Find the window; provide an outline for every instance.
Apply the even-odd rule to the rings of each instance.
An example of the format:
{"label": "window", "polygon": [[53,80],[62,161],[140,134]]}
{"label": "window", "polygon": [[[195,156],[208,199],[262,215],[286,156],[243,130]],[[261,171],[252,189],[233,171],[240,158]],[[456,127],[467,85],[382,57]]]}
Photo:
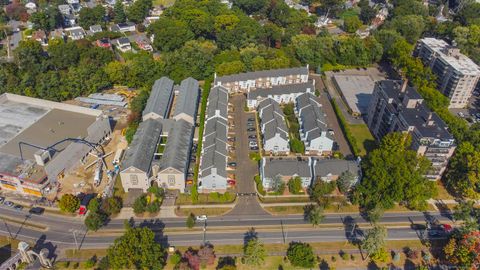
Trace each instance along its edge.
{"label": "window", "polygon": [[136,175],[130,175],[130,181],[132,185],[138,185],[138,176]]}
{"label": "window", "polygon": [[168,183],[170,186],[174,186],[175,184],[175,176],[173,175],[168,175]]}

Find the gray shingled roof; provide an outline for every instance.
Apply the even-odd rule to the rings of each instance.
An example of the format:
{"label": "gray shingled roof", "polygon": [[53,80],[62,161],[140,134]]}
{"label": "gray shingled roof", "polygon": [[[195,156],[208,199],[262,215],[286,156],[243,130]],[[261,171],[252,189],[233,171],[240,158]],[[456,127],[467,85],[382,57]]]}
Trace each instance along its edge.
{"label": "gray shingled roof", "polygon": [[161,132],[162,130],[162,126],[160,122],[152,119],[148,119],[140,124],[129,147],[126,151],[124,160],[122,166],[125,169],[130,167],[134,167],[145,172],[149,172],[154,155],[157,149],[157,145],[159,141]]}
{"label": "gray shingled roof", "polygon": [[293,75],[302,75],[300,74],[308,75],[309,73],[308,67],[299,67],[280,69],[267,70],[251,72],[237,74],[218,77],[215,80],[215,85],[218,83],[222,83],[222,84],[231,82],[240,81],[255,80],[259,78],[278,77]]}
{"label": "gray shingled roof", "polygon": [[167,118],[168,113],[170,108],[173,95],[173,91],[174,81],[166,77],[163,77],[158,80],[156,80],[153,86],[145,108],[143,112],[143,116],[149,113],[153,113],[157,114],[162,118]]}
{"label": "gray shingled roof", "polygon": [[187,168],[187,164],[189,160],[189,156],[191,147],[191,143],[193,132],[193,125],[183,119],[179,119],[181,120],[176,121],[172,129],[169,134],[168,138],[163,155],[160,161],[160,171],[169,168],[174,168],[181,172],[186,172]]}
{"label": "gray shingled roof", "polygon": [[328,174],[335,175],[340,175],[344,172],[349,171],[355,176],[360,176],[360,168],[357,162],[353,161],[337,159],[323,159],[321,160],[317,160],[314,167],[314,173],[315,177],[324,177],[330,175]]}
{"label": "gray shingled roof", "polygon": [[250,91],[247,95],[247,99],[252,100],[256,99],[260,97],[265,97],[281,95],[295,93],[314,92],[315,90],[313,83],[310,81],[306,83],[293,84],[281,85],[275,85],[270,88],[257,88],[253,91]]}
{"label": "gray shingled roof", "polygon": [[214,116],[216,111],[219,110],[220,115],[226,118],[227,118],[228,112],[228,90],[222,86],[216,86],[211,89],[209,94],[208,101],[208,106],[206,112],[206,119],[210,119],[209,118]]}
{"label": "gray shingled roof", "polygon": [[[310,141],[317,138],[322,136],[322,132],[327,132],[328,129],[325,116],[321,108],[321,105],[317,98],[311,93],[306,93],[297,97],[296,102],[296,106],[299,116],[301,123],[301,130],[306,137],[305,140]],[[330,138],[329,132],[325,135]]]}
{"label": "gray shingled roof", "polygon": [[273,178],[278,175],[284,176],[288,177],[289,176],[297,175],[301,177],[312,177],[311,171],[311,167],[309,164],[309,160],[285,159],[278,159],[264,158],[264,177],[269,178]]}
{"label": "gray shingled roof", "polygon": [[190,77],[185,79],[181,82],[179,90],[179,94],[177,98],[174,116],[176,116],[179,114],[184,113],[191,116],[194,119],[197,111],[199,92],[199,85],[198,81]]}
{"label": "gray shingled roof", "polygon": [[267,140],[275,137],[276,132],[277,134],[278,132],[283,139],[288,140],[288,130],[285,121],[284,114],[278,103],[271,98],[267,98],[259,103],[258,110],[260,116],[263,135],[263,137]]}

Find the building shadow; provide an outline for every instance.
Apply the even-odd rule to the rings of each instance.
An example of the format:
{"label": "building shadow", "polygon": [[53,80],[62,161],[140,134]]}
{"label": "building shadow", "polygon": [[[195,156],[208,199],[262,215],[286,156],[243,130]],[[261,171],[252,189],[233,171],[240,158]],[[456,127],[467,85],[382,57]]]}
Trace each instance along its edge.
{"label": "building shadow", "polygon": [[48,256],[48,258],[52,260],[52,262],[55,262],[57,258],[56,249],[57,251],[57,245],[55,245],[50,242],[46,241],[47,238],[45,234],[42,234],[37,240],[32,248],[32,250],[38,253],[43,249],[47,249],[49,251]]}

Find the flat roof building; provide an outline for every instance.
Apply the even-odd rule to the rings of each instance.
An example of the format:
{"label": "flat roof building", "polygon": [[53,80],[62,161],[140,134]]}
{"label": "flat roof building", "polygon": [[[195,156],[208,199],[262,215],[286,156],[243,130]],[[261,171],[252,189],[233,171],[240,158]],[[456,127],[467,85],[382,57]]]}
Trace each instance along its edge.
{"label": "flat roof building", "polygon": [[418,154],[426,156],[432,163],[433,169],[427,173],[426,177],[432,180],[436,180],[440,179],[447,166],[449,159],[452,155],[456,147],[454,138],[449,132],[447,126],[439,116],[426,107],[423,103],[423,99],[413,87],[409,87],[406,81],[383,80],[376,83],[371,103],[369,109],[367,123],[371,132],[376,139],[380,140],[389,133],[394,132],[405,132],[410,134],[412,138],[412,147]]}
{"label": "flat roof building", "polygon": [[418,57],[422,60],[424,64],[430,67],[432,71],[436,76],[438,90],[450,99],[450,108],[463,108],[468,105],[468,101],[480,78],[480,67],[469,58],[460,52],[460,49],[452,46],[443,40],[432,38],[423,38],[418,41],[414,52],[414,56]]}
{"label": "flat roof building", "polygon": [[334,74],[332,80],[341,94],[342,98],[347,105],[350,113],[356,116],[364,115],[368,112],[368,107],[374,88],[374,81],[371,76],[365,75],[350,75]]}

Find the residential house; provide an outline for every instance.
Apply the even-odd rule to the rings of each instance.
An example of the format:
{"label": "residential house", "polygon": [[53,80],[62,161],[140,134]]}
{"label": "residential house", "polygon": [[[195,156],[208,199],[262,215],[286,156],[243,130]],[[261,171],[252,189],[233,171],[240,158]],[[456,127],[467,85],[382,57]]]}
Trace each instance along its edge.
{"label": "residential house", "polygon": [[359,183],[361,176],[361,169],[359,164],[357,161],[338,159],[314,159],[313,164],[314,182],[315,182],[320,180],[326,182],[336,181],[342,174],[346,172],[350,172],[354,176],[355,182],[353,185]]}
{"label": "residential house", "polygon": [[182,119],[188,122],[194,126],[198,110],[199,96],[199,85],[198,81],[190,77],[181,82],[179,89],[179,93],[176,99],[175,110],[173,114],[173,119],[178,120]]}
{"label": "residential house", "polygon": [[149,119],[140,123],[140,124],[129,147],[126,151],[122,166],[123,169],[120,173],[123,189],[128,192],[132,189],[140,189],[145,193],[150,186],[150,178],[152,175],[152,169],[151,165],[155,155],[159,141],[162,128],[162,124],[160,122],[153,119]]}
{"label": "residential house", "polygon": [[207,109],[205,117],[205,121],[204,134],[202,140],[203,145],[200,162],[198,190],[203,193],[214,192],[225,192],[227,188],[228,178],[226,167],[228,158],[227,142],[228,126],[228,100],[229,96],[228,89],[222,86],[215,86],[210,91],[207,103]]}
{"label": "residential house", "polygon": [[260,175],[262,182],[263,187],[267,190],[271,190],[276,185],[275,181],[280,181],[287,184],[289,180],[296,177],[300,177],[302,184],[302,188],[307,188],[311,185],[313,177],[312,170],[312,159],[310,158],[301,159],[282,158],[269,158],[265,157],[261,159],[260,166]]}
{"label": "residential house", "polygon": [[314,93],[315,89],[313,84],[310,80],[309,82],[296,84],[278,85],[273,86],[269,88],[258,88],[254,91],[247,92],[247,106],[251,109],[258,107],[259,102],[267,98],[271,98],[277,102],[281,104],[293,103],[298,96],[304,93]]}
{"label": "residential house", "polygon": [[220,85],[226,88],[231,92],[245,92],[247,93],[258,88],[272,88],[272,86],[279,85],[291,84],[306,83],[309,78],[309,72],[308,65],[305,67],[289,68],[281,69],[257,71],[217,77],[215,73],[214,86],[218,86]]}
{"label": "residential house", "polygon": [[134,32],[136,31],[136,27],[135,23],[131,22],[127,22],[123,23],[119,23],[114,25],[110,27],[110,31],[115,32],[119,32],[123,33],[128,32]]}
{"label": "residential house", "polygon": [[131,51],[132,47],[129,39],[125,37],[121,37],[121,38],[116,39],[114,43],[116,48],[123,52]]}
{"label": "residential house", "polygon": [[78,26],[74,27],[66,28],[65,30],[70,38],[73,40],[79,40],[85,38],[85,32],[83,28],[81,27]]}
{"label": "residential house", "polygon": [[59,39],[64,40],[65,38],[65,34],[62,28],[58,28],[56,29],[52,31],[51,31],[49,35],[50,39]]}
{"label": "residential house", "polygon": [[164,119],[168,118],[170,111],[173,98],[174,81],[166,77],[159,78],[161,79],[156,80],[153,86],[151,92],[144,110],[142,116],[144,122],[148,119],[157,119],[159,118]]}
{"label": "residential house", "polygon": [[58,9],[61,14],[64,15],[68,15],[72,14],[72,10],[70,6],[66,4],[61,4],[63,5],[58,5]]}
{"label": "residential house", "polygon": [[311,93],[306,93],[297,97],[295,104],[295,110],[300,126],[300,136],[305,145],[305,150],[306,154],[330,154],[333,147],[334,139],[328,128],[325,115],[322,109],[322,106],[316,96]]}
{"label": "residential house", "polygon": [[145,27],[148,27],[153,23],[159,19],[159,16],[150,16],[145,18],[143,23]]}
{"label": "residential house", "polygon": [[157,179],[159,186],[169,189],[175,189],[179,190],[183,193],[184,192],[185,184],[189,166],[193,135],[194,126],[190,123],[182,119],[178,119],[174,124],[171,131],[169,133],[168,139],[161,159],[159,165]]}
{"label": "residential house", "polygon": [[65,14],[67,15],[63,15],[63,21],[64,27],[75,27],[77,23],[75,15],[71,14]]}
{"label": "residential house", "polygon": [[100,39],[96,41],[96,45],[99,47],[106,48],[111,48],[111,43],[109,39],[107,38],[104,38]]}
{"label": "residential house", "polygon": [[89,27],[90,32],[92,35],[98,33],[103,32],[103,30],[101,26],[102,25],[93,25]]}
{"label": "residential house", "polygon": [[146,36],[138,36],[135,41],[138,47],[143,50],[148,51],[153,51],[153,48],[150,43],[149,40]]}
{"label": "residential house", "polygon": [[259,103],[259,105],[257,109],[260,120],[260,129],[262,134],[262,138],[263,148],[265,152],[275,154],[288,154],[290,149],[289,148],[289,144],[288,129],[285,122],[285,117],[283,112],[278,103],[271,98],[267,98]]}
{"label": "residential house", "polygon": [[436,180],[440,179],[446,168],[449,160],[453,154],[456,147],[455,140],[448,130],[447,126],[443,120],[426,106],[422,97],[413,87],[409,87],[406,81],[383,80],[376,82],[372,98],[369,106],[367,124],[372,134],[377,140],[381,140],[387,134],[393,132],[402,132],[407,133],[411,136],[412,142],[411,146],[419,155],[423,155],[429,159],[432,163],[432,169],[427,173],[426,177],[431,180]]}
{"label": "residential house", "polygon": [[38,30],[32,33],[32,40],[34,40],[38,42],[43,46],[48,46],[48,41],[47,36],[44,30]]}

